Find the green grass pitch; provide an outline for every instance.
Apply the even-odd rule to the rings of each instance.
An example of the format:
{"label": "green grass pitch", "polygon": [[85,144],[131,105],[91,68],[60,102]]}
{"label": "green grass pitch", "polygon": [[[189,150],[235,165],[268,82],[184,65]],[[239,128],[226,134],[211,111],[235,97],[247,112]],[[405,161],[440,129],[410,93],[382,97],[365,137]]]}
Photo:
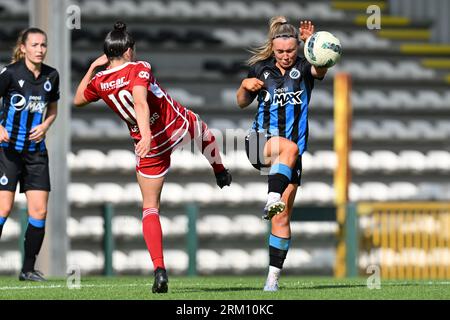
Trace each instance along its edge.
{"label": "green grass pitch", "polygon": [[304,277],[284,276],[280,282],[280,289],[277,293],[263,292],[264,277],[226,276],[169,277],[169,294],[151,294],[152,277],[140,277],[118,276],[116,277],[81,277],[81,289],[68,289],[66,279],[53,279],[44,283],[19,282],[16,277],[0,277],[0,300],[12,299],[16,300],[27,299],[49,300],[56,299],[60,300],[73,299],[91,300],[102,299],[108,300],[112,299],[153,300],[161,299],[166,300],[211,300],[215,299],[226,300],[300,300],[351,299],[450,299],[450,281],[441,280],[431,281],[381,281],[381,289],[368,289],[365,278],[347,279],[337,279],[325,277]]}

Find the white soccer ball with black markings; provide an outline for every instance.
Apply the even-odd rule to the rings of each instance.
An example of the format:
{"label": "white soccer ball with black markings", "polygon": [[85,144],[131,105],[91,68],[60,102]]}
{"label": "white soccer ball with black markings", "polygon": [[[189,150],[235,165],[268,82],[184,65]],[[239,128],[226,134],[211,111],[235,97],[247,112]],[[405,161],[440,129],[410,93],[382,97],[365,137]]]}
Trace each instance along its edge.
{"label": "white soccer ball with black markings", "polygon": [[329,32],[325,31],[319,31],[310,36],[306,41],[304,48],[304,54],[306,59],[313,65],[319,67],[325,67],[329,68],[335,65],[339,60],[341,56],[342,50],[341,45],[339,39]]}

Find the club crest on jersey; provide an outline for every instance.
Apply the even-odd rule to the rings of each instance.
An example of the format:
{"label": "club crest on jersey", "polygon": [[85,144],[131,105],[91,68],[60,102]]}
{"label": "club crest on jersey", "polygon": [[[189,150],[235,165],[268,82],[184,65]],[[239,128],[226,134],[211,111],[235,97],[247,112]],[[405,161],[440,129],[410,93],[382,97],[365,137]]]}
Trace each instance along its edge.
{"label": "club crest on jersey", "polygon": [[9,181],[5,174],[3,174],[3,175],[0,179],[0,184],[4,186],[5,185],[7,185]]}
{"label": "club crest on jersey", "polygon": [[299,78],[301,74],[299,70],[295,68],[292,68],[290,72],[289,71],[289,76],[293,79],[297,79]]}
{"label": "club crest on jersey", "polygon": [[50,92],[52,88],[51,82],[50,82],[48,78],[47,78],[46,82],[44,84],[44,90],[48,92]]}

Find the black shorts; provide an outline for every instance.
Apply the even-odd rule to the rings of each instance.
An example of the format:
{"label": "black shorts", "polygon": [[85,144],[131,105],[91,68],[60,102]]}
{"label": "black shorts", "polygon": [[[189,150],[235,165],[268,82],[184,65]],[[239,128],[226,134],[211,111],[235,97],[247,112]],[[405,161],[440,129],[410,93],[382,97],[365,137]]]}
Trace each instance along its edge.
{"label": "black shorts", "polygon": [[[245,143],[246,153],[249,160],[253,167],[260,171],[269,171],[270,165],[264,164],[264,148],[265,144],[272,136],[268,135],[264,132],[260,132],[252,131],[245,138]],[[295,184],[301,185],[301,181],[302,165],[301,155],[299,155],[295,166],[293,169],[291,178],[290,183]]]}
{"label": "black shorts", "polygon": [[47,151],[27,152],[19,152],[12,148],[4,148],[0,147],[0,190],[3,190],[15,192],[17,187],[17,183],[20,182],[20,192],[22,193],[31,190],[37,190],[50,191],[49,163]]}

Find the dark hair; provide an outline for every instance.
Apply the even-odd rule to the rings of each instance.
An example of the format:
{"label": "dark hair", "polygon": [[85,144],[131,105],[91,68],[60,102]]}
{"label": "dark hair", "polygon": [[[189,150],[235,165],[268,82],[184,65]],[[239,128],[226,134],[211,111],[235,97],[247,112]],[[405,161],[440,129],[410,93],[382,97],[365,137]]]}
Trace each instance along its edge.
{"label": "dark hair", "polygon": [[28,38],[29,34],[41,34],[45,36],[47,39],[47,36],[45,32],[38,28],[32,27],[21,31],[16,42],[16,44],[13,50],[12,59],[12,63],[14,63],[20,60],[24,59],[25,55],[24,54],[20,49],[21,45],[25,45],[26,42]]}
{"label": "dark hair", "polygon": [[125,53],[128,48],[134,48],[135,42],[131,35],[126,31],[126,24],[118,20],[114,25],[114,30],[110,31],[107,35],[104,42],[104,52],[108,58],[119,58]]}

